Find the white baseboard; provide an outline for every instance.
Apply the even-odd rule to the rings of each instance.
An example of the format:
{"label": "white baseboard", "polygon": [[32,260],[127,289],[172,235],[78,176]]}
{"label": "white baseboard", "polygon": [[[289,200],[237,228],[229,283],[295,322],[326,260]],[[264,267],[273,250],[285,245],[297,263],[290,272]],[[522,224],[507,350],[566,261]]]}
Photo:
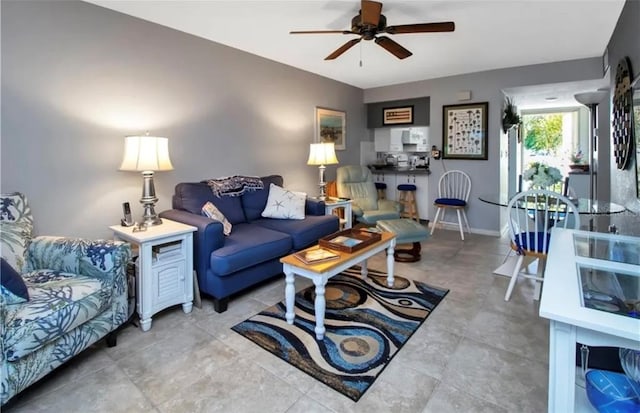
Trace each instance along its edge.
{"label": "white baseboard", "polygon": [[[455,231],[459,231],[459,224],[456,222],[438,221],[438,229],[442,229]],[[485,229],[471,228],[471,233],[485,235],[498,237],[502,236],[500,231],[487,230]],[[433,224],[430,222],[430,226]]]}

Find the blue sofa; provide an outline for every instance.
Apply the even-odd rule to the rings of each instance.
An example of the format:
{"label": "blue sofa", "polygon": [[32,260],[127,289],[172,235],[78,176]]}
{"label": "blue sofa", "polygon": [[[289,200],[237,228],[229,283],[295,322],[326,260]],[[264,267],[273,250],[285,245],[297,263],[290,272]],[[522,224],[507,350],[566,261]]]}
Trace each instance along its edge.
{"label": "blue sofa", "polygon": [[[339,219],[333,215],[326,215],[324,202],[307,198],[305,208],[305,219],[299,220],[262,218],[261,214],[267,203],[271,183],[283,187],[283,178],[279,174],[260,178],[264,185],[264,189],[246,192],[240,196],[225,196],[217,197],[206,182],[180,183],[176,186],[172,201],[173,209],[160,213],[161,217],[198,227],[194,237],[194,264],[201,292],[212,297],[215,310],[220,313],[227,309],[229,297],[258,283],[282,273],[282,264],[278,261],[281,257],[315,244],[318,239],[337,231],[339,227]],[[222,223],[204,216],[200,211],[207,201],[213,203],[225,216],[233,226],[230,235],[224,236]]]}

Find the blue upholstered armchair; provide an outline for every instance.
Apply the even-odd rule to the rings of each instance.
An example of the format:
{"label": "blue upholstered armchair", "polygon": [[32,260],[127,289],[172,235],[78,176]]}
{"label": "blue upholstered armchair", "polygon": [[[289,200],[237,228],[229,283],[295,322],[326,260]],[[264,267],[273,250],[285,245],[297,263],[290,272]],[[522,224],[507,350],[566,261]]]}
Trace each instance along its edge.
{"label": "blue upholstered armchair", "polygon": [[365,166],[355,165],[357,166],[345,166],[337,168],[337,175],[336,183],[338,196],[348,198],[352,200],[352,205],[353,213],[357,221],[369,225],[375,225],[378,220],[382,220],[399,219],[402,208],[398,202],[391,200],[384,199],[378,200],[377,192],[371,171]]}
{"label": "blue upholstered armchair", "polygon": [[26,197],[18,192],[0,196],[0,244],[2,256],[2,285],[0,299],[0,401],[3,405],[15,395],[106,335],[108,346],[116,346],[115,330],[128,319],[126,268],[131,253],[129,244],[107,240],[91,240],[54,237],[32,237],[33,221]]}

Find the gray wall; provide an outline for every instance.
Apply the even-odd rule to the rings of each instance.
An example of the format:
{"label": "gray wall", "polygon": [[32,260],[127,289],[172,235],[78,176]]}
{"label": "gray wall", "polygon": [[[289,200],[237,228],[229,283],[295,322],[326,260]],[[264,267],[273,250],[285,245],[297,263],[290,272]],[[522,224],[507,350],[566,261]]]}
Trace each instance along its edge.
{"label": "gray wall", "polygon": [[[626,56],[630,58],[631,64],[632,76],[637,76],[640,72],[640,30],[638,24],[640,20],[640,1],[634,0],[629,0],[625,4],[608,46],[610,67],[612,72],[611,81],[611,90],[615,89],[614,84],[615,69],[620,59]],[[611,201],[622,204],[635,213],[640,213],[640,201],[636,196],[636,159],[633,155],[626,170],[618,170],[611,154]],[[637,235],[640,235],[640,228],[637,228]],[[636,225],[640,226],[640,222],[636,221]]]}
{"label": "gray wall", "polygon": [[478,195],[500,192],[501,180],[505,182],[507,170],[504,166],[508,155],[505,142],[501,144],[500,140],[505,138],[501,131],[501,118],[504,95],[501,90],[513,87],[595,79],[602,78],[602,63],[600,58],[591,58],[578,60],[495,70],[422,81],[365,90],[365,103],[430,96],[430,141],[442,150],[442,106],[459,103],[456,99],[456,92],[469,90],[472,94],[472,102],[489,102],[489,120],[488,161],[450,160],[431,161],[432,173],[429,184],[429,200],[437,198],[437,180],[445,170],[460,169],[470,174],[472,181],[472,189],[468,214],[471,227],[479,232],[497,233],[501,227],[500,208],[478,201]]}
{"label": "gray wall", "polygon": [[[117,171],[122,157],[124,136],[149,131],[155,135],[168,137],[174,171],[156,173],[157,211],[169,208],[175,183],[236,174],[259,175],[275,173],[284,175],[286,186],[316,195],[318,170],[306,164],[309,144],[314,137],[315,105],[347,111],[347,150],[336,153],[341,164],[359,164],[359,141],[369,136],[365,126],[366,111],[362,90],[177,31],[89,4],[75,1],[1,1],[2,83],[1,192],[21,191],[29,197],[39,234],[97,237],[112,237],[107,227],[119,222],[122,201],[130,201],[136,218],[143,212],[138,204],[143,180],[138,173]],[[328,166],[326,179],[335,179],[335,166]]]}

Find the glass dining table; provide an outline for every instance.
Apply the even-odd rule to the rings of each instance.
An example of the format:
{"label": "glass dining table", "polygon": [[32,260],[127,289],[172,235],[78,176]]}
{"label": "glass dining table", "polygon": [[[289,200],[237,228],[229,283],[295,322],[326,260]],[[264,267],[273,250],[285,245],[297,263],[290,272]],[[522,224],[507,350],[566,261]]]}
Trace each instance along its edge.
{"label": "glass dining table", "polygon": [[[611,202],[593,200],[586,198],[578,198],[573,201],[577,207],[579,215],[590,215],[590,216],[619,214],[627,211],[624,206]],[[495,193],[478,196],[479,200],[489,204],[503,207],[507,207],[511,198],[506,193],[500,194]],[[516,257],[508,253],[505,258],[504,262],[492,272],[495,274],[511,277],[518,257]],[[524,264],[532,271],[536,273],[537,259],[532,259]],[[593,219],[589,219],[589,231],[593,231]]]}
{"label": "glass dining table", "polygon": [[[577,203],[576,204],[579,214],[592,215],[609,215],[621,213],[627,209],[623,206],[612,202],[596,201],[586,198],[576,198]],[[479,196],[479,200],[489,204],[507,207],[510,199],[507,194],[488,194]]]}

